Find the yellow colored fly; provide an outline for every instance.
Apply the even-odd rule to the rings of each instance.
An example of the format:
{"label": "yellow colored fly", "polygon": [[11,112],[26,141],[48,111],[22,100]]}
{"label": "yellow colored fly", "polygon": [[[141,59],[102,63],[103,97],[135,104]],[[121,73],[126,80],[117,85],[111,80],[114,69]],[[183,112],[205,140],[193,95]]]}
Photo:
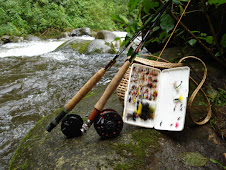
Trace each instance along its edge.
{"label": "yellow colored fly", "polygon": [[142,104],[140,103],[138,107],[138,110],[135,110],[135,113],[139,115],[141,114],[142,108]]}

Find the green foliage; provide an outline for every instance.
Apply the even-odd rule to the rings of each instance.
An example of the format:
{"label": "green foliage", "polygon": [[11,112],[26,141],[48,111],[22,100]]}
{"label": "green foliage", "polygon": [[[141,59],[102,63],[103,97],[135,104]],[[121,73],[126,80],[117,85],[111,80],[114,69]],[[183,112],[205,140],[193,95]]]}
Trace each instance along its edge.
{"label": "green foliage", "polygon": [[64,30],[70,28],[89,27],[93,29],[103,29],[114,30],[119,28],[119,26],[111,17],[112,15],[119,14],[123,16],[128,16],[129,14],[127,6],[128,0],[107,0],[85,0],[87,1],[79,0],[66,0],[64,1],[56,0],[0,0],[0,36],[5,34],[12,35],[19,35],[31,33],[37,33],[46,31],[48,29],[53,29]]}
{"label": "green foliage", "polygon": [[142,3],[143,7],[143,11],[147,14],[151,14],[149,13],[150,9],[154,9],[159,6],[159,2],[150,1],[148,0],[144,0]]}
{"label": "green foliage", "polygon": [[[211,29],[206,29],[205,32],[198,28],[195,24],[199,23],[199,20],[196,20],[196,18],[190,18],[190,25],[192,25],[193,30],[189,30],[196,36],[196,39],[190,34],[182,27],[178,27],[175,31],[174,35],[170,42],[172,44],[182,47],[183,50],[190,46],[194,46],[201,42],[209,49],[214,53],[216,57],[221,57],[224,61],[224,57],[226,45],[226,35],[224,34],[223,36],[218,33],[221,37],[217,37],[220,45],[219,49],[217,46]],[[124,43],[122,43],[122,47],[131,38],[134,33],[141,29],[143,25],[147,23],[154,14],[161,6],[158,0],[129,0],[128,6],[130,14],[136,12],[137,16],[131,15],[130,18],[123,16],[118,15],[113,18],[121,23],[121,27],[125,29],[128,33]],[[165,43],[170,35],[172,30],[176,23],[175,19],[170,16],[170,15],[165,13],[161,18],[159,26],[158,25],[153,28],[152,33],[153,34],[146,43],[156,43],[160,46]],[[173,0],[173,13],[179,18],[183,12],[186,4],[187,4],[188,0]],[[201,0],[193,1],[193,5],[191,2],[188,9],[186,12],[190,15],[190,13],[198,13],[202,12],[204,7]],[[211,4],[211,9],[216,11],[218,7],[226,2],[226,0],[210,0],[205,4],[207,10],[209,9]],[[224,20],[219,21],[219,25]],[[216,21],[212,21],[216,26]],[[203,13],[203,18],[206,15]],[[207,26],[209,24],[206,20]],[[164,0],[165,3],[168,0]],[[131,48],[130,51],[134,51]],[[130,53],[126,54],[130,56]],[[199,39],[200,41],[196,40]]]}
{"label": "green foliage", "polygon": [[213,4],[217,7],[221,5],[226,3],[226,0],[208,0],[208,2],[211,6]]}
{"label": "green foliage", "polygon": [[188,41],[189,45],[194,46],[192,45],[196,44],[197,40],[196,39],[192,39]]}
{"label": "green foliage", "polygon": [[165,15],[165,17],[164,15],[160,21],[160,26],[162,29],[162,30],[167,32],[167,33],[173,29],[174,27],[175,22],[173,18],[168,14]]}

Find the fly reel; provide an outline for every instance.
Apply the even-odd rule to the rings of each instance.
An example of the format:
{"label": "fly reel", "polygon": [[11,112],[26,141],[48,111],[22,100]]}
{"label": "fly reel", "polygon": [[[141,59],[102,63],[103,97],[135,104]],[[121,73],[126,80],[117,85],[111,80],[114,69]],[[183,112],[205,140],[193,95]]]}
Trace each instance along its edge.
{"label": "fly reel", "polygon": [[68,114],[63,120],[61,126],[61,130],[63,134],[69,138],[76,137],[82,135],[82,133],[80,129],[82,128],[83,122],[82,118],[78,115],[74,114]]}
{"label": "fly reel", "polygon": [[111,138],[117,137],[120,133],[123,127],[123,121],[121,117],[115,110],[109,109],[104,109],[101,114],[97,117],[96,118],[94,122],[94,126],[97,132],[101,137],[102,138],[106,139]]}

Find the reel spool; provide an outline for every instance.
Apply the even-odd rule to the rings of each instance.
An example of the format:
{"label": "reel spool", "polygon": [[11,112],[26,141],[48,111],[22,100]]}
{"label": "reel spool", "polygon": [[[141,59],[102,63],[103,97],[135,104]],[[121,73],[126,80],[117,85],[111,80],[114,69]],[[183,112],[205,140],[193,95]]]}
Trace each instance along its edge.
{"label": "reel spool", "polygon": [[63,120],[61,126],[61,130],[63,134],[69,138],[76,137],[82,135],[82,133],[80,129],[82,128],[83,122],[82,118],[78,115],[74,114],[68,114]]}
{"label": "reel spool", "polygon": [[109,109],[104,109],[101,114],[96,118],[94,122],[94,126],[97,132],[101,137],[102,138],[106,139],[111,138],[117,137],[120,133],[123,127],[123,121],[121,117],[115,110]]}

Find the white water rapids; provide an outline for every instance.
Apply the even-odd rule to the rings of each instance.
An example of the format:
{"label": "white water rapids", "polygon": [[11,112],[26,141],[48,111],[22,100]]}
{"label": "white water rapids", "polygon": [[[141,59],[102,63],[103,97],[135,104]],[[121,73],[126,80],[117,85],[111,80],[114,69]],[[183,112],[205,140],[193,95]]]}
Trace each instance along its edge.
{"label": "white water rapids", "polygon": [[[61,39],[59,40],[31,41],[15,43],[9,43],[4,45],[0,45],[0,134],[0,169],[8,169],[10,161],[15,151],[22,139],[33,126],[43,117],[64,106],[88,80],[93,75],[101,68],[105,66],[115,55],[109,54],[100,54],[88,55],[80,54],[72,50],[56,51],[53,50],[69,39]],[[118,58],[116,66],[113,66],[101,80],[96,86],[102,86],[110,81],[126,58],[126,56],[122,56]],[[117,35],[123,37],[127,33],[116,32]],[[79,37],[77,38],[90,39],[95,39],[92,37]]]}
{"label": "white water rapids", "polygon": [[[55,50],[56,48],[69,39],[65,38],[63,39],[57,40],[49,39],[51,40],[39,41],[28,41],[16,43],[8,43],[4,45],[0,46],[0,58],[7,57],[12,57],[10,56],[19,57],[29,57],[41,55]],[[126,36],[127,33],[125,32],[114,31],[113,33],[117,34],[115,35],[122,38]],[[82,36],[77,38],[80,38],[78,39],[92,40],[95,38],[93,37],[86,36]]]}

